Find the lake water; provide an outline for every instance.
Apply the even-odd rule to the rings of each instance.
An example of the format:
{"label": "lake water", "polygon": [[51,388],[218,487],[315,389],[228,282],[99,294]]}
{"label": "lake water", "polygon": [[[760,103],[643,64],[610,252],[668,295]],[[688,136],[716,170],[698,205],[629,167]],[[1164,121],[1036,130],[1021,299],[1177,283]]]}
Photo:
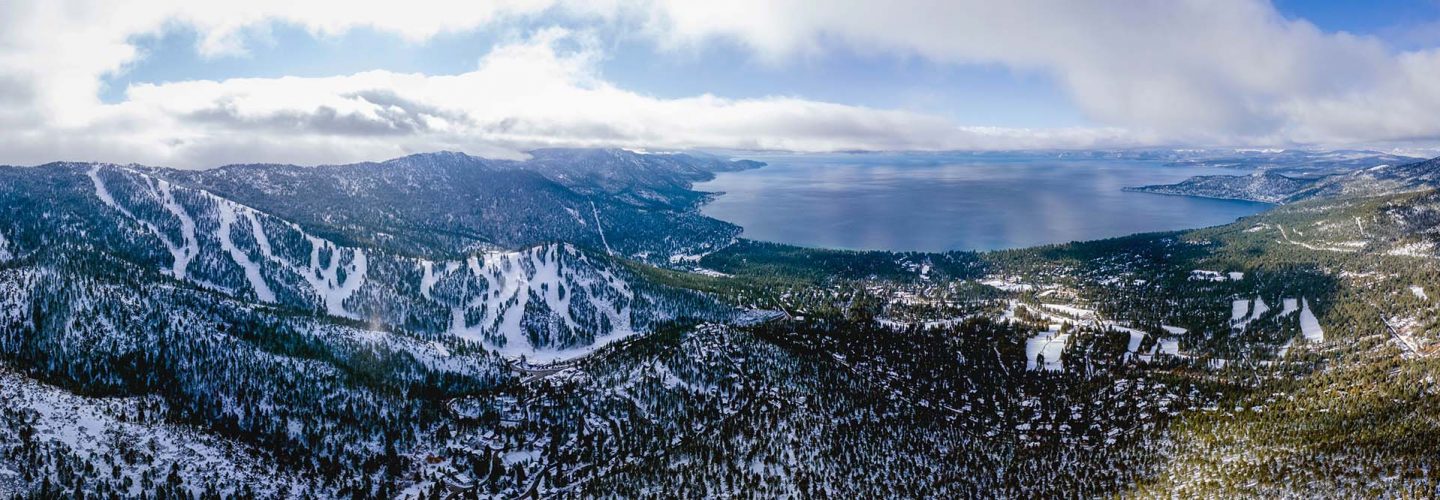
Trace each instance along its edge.
{"label": "lake water", "polygon": [[853,249],[933,251],[1013,248],[1223,224],[1267,209],[1267,204],[1125,192],[1124,187],[1177,182],[1194,175],[1245,174],[1249,171],[1202,167],[1167,166],[1160,162],[1129,160],[1065,160],[1035,156],[899,154],[839,154],[752,156],[769,164],[761,169],[719,174],[715,180],[695,185],[697,190],[726,193],[702,208],[703,214],[743,226],[745,238],[805,246]]}

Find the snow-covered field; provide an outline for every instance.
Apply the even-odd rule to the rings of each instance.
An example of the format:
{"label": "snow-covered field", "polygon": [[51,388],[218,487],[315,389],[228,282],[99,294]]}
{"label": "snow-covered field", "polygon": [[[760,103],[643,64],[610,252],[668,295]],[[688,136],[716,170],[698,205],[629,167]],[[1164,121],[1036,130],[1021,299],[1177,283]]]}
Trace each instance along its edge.
{"label": "snow-covered field", "polygon": [[[86,398],[27,378],[0,366],[0,416],[20,418],[29,423],[16,427],[0,427],[0,450],[29,443],[45,452],[73,458],[94,467],[96,473],[129,481],[129,488],[121,494],[137,497],[149,490],[142,485],[148,482],[163,482],[173,467],[193,495],[200,494],[202,483],[214,484],[230,495],[239,484],[249,485],[262,497],[278,496],[281,491],[300,491],[317,487],[300,477],[275,471],[272,461],[251,448],[185,427],[158,421],[160,400],[145,398]],[[9,480],[23,473],[0,452],[0,497],[20,492],[5,490],[16,486]],[[13,433],[28,429],[28,439]]]}
{"label": "snow-covered field", "polygon": [[1311,310],[1307,300],[1302,299],[1302,308],[1300,312],[1300,324],[1303,336],[1308,340],[1315,342],[1324,342],[1324,332],[1319,323],[1317,318]]}
{"label": "snow-covered field", "polygon": [[[1033,370],[1041,368],[1047,371],[1064,371],[1064,366],[1061,355],[1070,338],[1070,333],[1062,334],[1057,331],[1051,330],[1037,333],[1026,341],[1026,370]],[[1037,364],[1037,355],[1043,355],[1043,366]]]}

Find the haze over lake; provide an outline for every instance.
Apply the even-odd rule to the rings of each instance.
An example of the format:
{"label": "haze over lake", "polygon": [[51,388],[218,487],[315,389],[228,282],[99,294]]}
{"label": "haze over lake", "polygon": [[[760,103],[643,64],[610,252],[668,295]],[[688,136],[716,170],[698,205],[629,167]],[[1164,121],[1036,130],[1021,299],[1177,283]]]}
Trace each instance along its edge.
{"label": "haze over lake", "polygon": [[719,174],[715,180],[696,185],[698,190],[725,193],[703,207],[704,214],[743,226],[745,238],[813,247],[906,251],[989,250],[1121,236],[1135,233],[1195,228],[1225,223],[1265,210],[1269,204],[1125,192],[1124,187],[1178,182],[1194,175],[1245,175],[1251,171],[1208,167],[1171,166],[1158,161],[1124,160],[1069,160],[1031,156],[899,154],[835,154],[750,156],[769,164],[761,169]]}

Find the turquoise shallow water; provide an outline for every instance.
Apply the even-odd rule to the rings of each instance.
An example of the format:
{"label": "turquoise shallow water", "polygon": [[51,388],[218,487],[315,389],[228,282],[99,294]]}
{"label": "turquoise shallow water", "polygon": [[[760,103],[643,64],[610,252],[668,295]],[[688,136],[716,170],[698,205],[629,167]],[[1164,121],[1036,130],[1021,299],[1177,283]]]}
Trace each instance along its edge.
{"label": "turquoise shallow water", "polygon": [[1177,182],[1194,175],[1245,174],[1249,171],[1203,167],[1171,166],[1155,161],[1123,160],[1067,160],[1021,156],[837,154],[755,156],[770,165],[756,170],[719,174],[715,180],[696,185],[699,190],[726,193],[701,209],[707,215],[743,226],[745,238],[815,247],[858,249],[938,251],[1013,248],[1223,224],[1267,209],[1268,204],[1124,192],[1123,187]]}

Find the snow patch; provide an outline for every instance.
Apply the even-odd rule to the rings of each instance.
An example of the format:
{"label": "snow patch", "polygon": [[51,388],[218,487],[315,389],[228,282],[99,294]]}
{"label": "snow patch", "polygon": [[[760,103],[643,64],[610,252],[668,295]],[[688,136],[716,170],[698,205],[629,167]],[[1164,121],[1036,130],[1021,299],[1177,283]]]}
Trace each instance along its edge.
{"label": "snow patch", "polygon": [[1250,301],[1247,299],[1232,300],[1232,312],[1230,320],[1231,320],[1232,324],[1243,321],[1250,311]]}
{"label": "snow patch", "polygon": [[1294,298],[1285,298],[1282,300],[1283,304],[1283,308],[1279,315],[1281,317],[1287,317],[1299,310],[1299,301]]}
{"label": "snow patch", "polygon": [[264,280],[258,264],[250,259],[248,255],[233,244],[231,232],[233,225],[238,221],[235,207],[223,200],[217,200],[219,213],[219,228],[217,232],[217,237],[223,250],[227,252],[235,262],[243,268],[248,282],[260,301],[272,303],[276,301],[275,295]]}
{"label": "snow patch", "polygon": [[172,256],[173,262],[169,273],[177,279],[185,279],[188,264],[198,253],[198,243],[195,236],[195,223],[175,200],[169,183],[138,174],[144,181],[145,193],[153,198],[180,221],[182,233],[182,246],[175,243],[156,225],[150,221],[141,219],[116,201],[99,175],[101,165],[96,165],[87,172],[94,186],[96,195],[104,204],[120,212],[127,217],[141,224],[157,237]]}
{"label": "snow patch", "polygon": [[1165,325],[1161,325],[1161,328],[1167,332],[1176,335],[1184,334],[1188,332],[1188,329],[1176,326]]}
{"label": "snow patch", "polygon": [[[1026,370],[1042,369],[1046,371],[1063,371],[1064,367],[1061,355],[1069,340],[1071,334],[1062,334],[1052,330],[1037,333],[1026,341]],[[1037,358],[1043,354],[1043,365],[1037,365]]]}
{"label": "snow patch", "polygon": [[1316,317],[1311,310],[1307,300],[1302,299],[1302,308],[1300,312],[1300,324],[1304,337],[1308,340],[1315,342],[1324,342],[1324,333]]}

